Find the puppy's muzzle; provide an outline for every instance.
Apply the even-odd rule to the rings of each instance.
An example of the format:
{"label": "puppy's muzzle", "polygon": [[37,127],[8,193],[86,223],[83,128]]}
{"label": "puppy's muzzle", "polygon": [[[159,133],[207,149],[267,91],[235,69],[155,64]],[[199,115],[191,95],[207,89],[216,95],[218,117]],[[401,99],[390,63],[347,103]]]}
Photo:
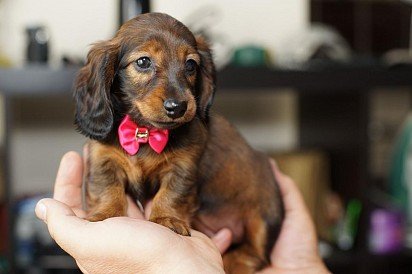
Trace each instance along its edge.
{"label": "puppy's muzzle", "polygon": [[166,111],[167,116],[173,119],[176,119],[182,117],[185,113],[187,109],[187,102],[185,101],[178,101],[174,99],[167,99],[163,104]]}

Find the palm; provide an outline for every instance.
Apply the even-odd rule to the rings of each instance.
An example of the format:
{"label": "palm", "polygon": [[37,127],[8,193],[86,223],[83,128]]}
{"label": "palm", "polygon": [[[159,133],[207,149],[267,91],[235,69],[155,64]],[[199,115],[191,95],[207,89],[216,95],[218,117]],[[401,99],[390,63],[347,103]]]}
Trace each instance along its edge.
{"label": "palm", "polygon": [[[90,223],[94,239],[90,239],[90,234],[88,241],[95,243],[101,239],[105,239],[100,248],[93,247],[93,258],[102,261],[110,260],[115,252],[119,258],[134,258],[130,260],[125,260],[123,264],[129,269],[136,269],[135,263],[141,264],[152,262],[154,257],[166,262],[159,265],[166,265],[169,260],[167,257],[170,253],[170,260],[184,261],[187,257],[197,258],[197,260],[207,262],[216,269],[222,269],[222,261],[220,253],[212,241],[203,234],[196,231],[192,231],[192,237],[187,237],[181,236],[173,232],[169,229],[163,226],[142,219],[138,219],[127,217],[117,217],[104,220],[103,222]],[[88,257],[79,257],[77,260],[78,265],[84,272],[91,273],[99,273],[102,266],[96,265],[94,261],[90,262]],[[134,250],[134,254],[139,254],[136,259],[130,254],[130,250]],[[163,254],[162,258],[158,258],[159,254]],[[104,248],[109,245],[111,249]],[[104,270],[108,270],[106,266]]]}
{"label": "palm", "polygon": [[[81,218],[76,221],[88,225],[84,225],[84,233],[77,235],[75,241],[93,242],[94,261],[90,261],[90,257],[77,256],[76,261],[80,268],[87,273],[100,273],[98,264],[96,268],[95,260],[99,258],[103,261],[110,260],[114,250],[119,257],[130,258],[129,250],[135,250],[137,254],[146,254],[135,260],[130,260],[131,265],[135,261],[143,260],[146,256],[149,262],[151,257],[155,257],[159,254],[173,254],[174,261],[178,255],[183,262],[186,257],[196,258],[200,262],[209,262],[208,267],[212,267],[217,270],[222,268],[223,263],[219,250],[225,250],[230,243],[230,236],[226,236],[224,241],[212,240],[202,233],[192,230],[192,237],[184,237],[175,233],[163,226],[147,221],[150,214],[151,205],[150,201],[146,206],[144,215],[129,196],[128,201],[127,217],[110,218],[100,222],[90,223],[83,220],[86,214],[82,206],[82,191],[83,167],[82,158],[76,153],[67,153],[63,160],[56,179],[54,193],[54,199],[62,203],[61,206],[67,207],[68,214]],[[62,239],[57,238],[56,241],[70,242],[70,236]],[[101,248],[95,248],[101,243]],[[86,229],[93,232],[88,234]],[[71,252],[70,245],[67,251]],[[105,247],[110,246],[110,251]],[[129,265],[131,270],[133,266]]]}

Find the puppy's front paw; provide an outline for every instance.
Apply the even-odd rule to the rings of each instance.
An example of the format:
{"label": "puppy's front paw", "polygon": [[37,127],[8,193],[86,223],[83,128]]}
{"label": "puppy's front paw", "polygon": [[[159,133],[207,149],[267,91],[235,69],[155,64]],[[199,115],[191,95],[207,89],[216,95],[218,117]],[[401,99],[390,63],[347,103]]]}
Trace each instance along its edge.
{"label": "puppy's front paw", "polygon": [[97,222],[102,221],[108,218],[102,214],[89,214],[86,216],[86,220],[88,220],[90,222]]}
{"label": "puppy's front paw", "polygon": [[106,216],[105,214],[97,213],[91,213],[87,214],[87,215],[85,219],[91,222],[95,222],[102,221],[106,219],[112,217],[110,216]]}
{"label": "puppy's front paw", "polygon": [[109,210],[103,211],[98,209],[96,210],[90,210],[87,214],[86,218],[85,219],[91,222],[95,222],[102,221],[109,218],[116,217],[126,216],[125,212],[123,212],[120,210]]}
{"label": "puppy's front paw", "polygon": [[183,221],[176,218],[170,217],[160,217],[156,218],[151,218],[150,221],[164,226],[170,229],[176,233],[181,235],[184,236],[191,236],[190,229],[190,227]]}

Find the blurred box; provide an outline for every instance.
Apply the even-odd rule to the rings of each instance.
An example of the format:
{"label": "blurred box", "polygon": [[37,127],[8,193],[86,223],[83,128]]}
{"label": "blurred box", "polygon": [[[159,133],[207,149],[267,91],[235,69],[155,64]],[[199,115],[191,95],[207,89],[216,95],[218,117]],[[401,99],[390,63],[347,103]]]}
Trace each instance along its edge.
{"label": "blurred box", "polygon": [[314,220],[319,237],[326,240],[330,240],[331,238],[329,224],[326,210],[327,206],[326,203],[327,197],[330,193],[330,175],[329,160],[326,154],[320,151],[306,151],[302,152],[298,152],[275,154],[277,153],[271,155],[276,161],[281,171],[291,177],[296,182],[302,193],[305,201]]}

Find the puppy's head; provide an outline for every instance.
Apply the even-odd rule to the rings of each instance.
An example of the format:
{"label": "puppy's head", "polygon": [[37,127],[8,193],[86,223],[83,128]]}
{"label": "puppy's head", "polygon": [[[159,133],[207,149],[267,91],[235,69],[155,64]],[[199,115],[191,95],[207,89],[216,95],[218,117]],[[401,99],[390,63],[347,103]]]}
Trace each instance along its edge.
{"label": "puppy's head", "polygon": [[98,140],[105,140],[127,113],[140,125],[166,129],[172,129],[189,122],[196,116],[202,119],[206,119],[208,115],[208,110],[212,102],[215,88],[215,70],[210,50],[203,38],[194,36],[182,23],[167,15],[158,13],[151,13],[138,16],[124,24],[113,39],[95,44],[89,52],[86,65],[81,69],[75,84],[75,95],[76,107],[75,122],[80,132],[88,137]]}

